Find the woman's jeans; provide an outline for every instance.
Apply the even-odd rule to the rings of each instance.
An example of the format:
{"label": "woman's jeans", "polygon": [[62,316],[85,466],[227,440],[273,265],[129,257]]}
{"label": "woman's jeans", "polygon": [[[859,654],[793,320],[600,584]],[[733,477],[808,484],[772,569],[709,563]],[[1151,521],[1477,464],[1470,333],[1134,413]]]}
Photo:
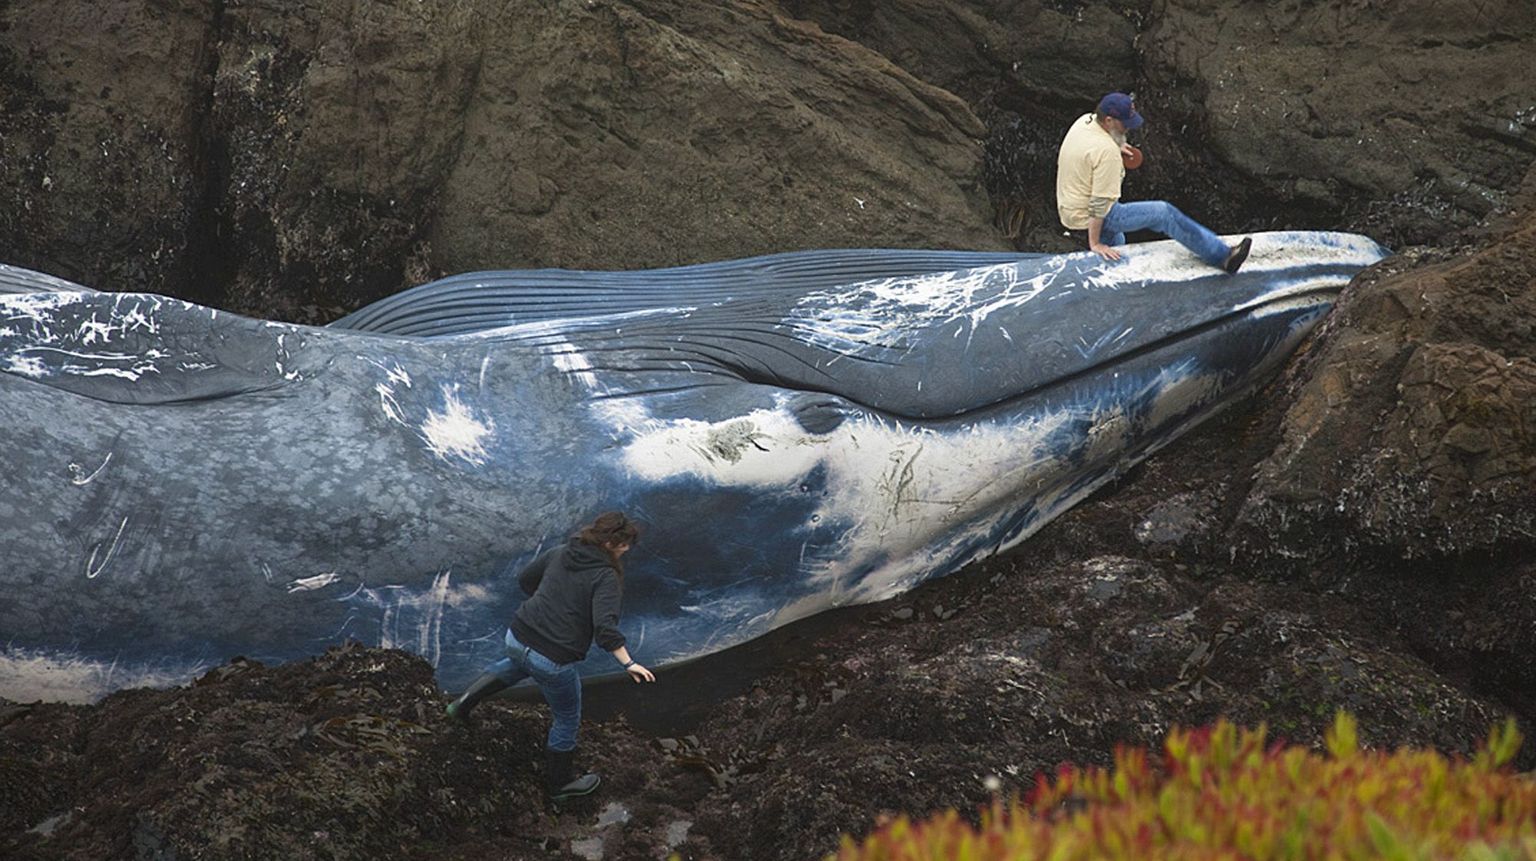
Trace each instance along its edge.
{"label": "woman's jeans", "polygon": [[537,651],[523,644],[508,629],[505,639],[507,657],[494,662],[486,671],[495,675],[510,686],[530,677],[535,681],[553,713],[553,721],[548,733],[547,747],[556,751],[570,751],[576,746],[581,712],[581,683],[575,664],[558,664]]}
{"label": "woman's jeans", "polygon": [[1222,268],[1232,249],[1218,236],[1165,201],[1147,201],[1129,203],[1115,202],[1106,216],[1101,231],[1101,240],[1105,245],[1117,246],[1125,244],[1125,233],[1138,230],[1148,230],[1168,236],[1192,251],[1207,263]]}

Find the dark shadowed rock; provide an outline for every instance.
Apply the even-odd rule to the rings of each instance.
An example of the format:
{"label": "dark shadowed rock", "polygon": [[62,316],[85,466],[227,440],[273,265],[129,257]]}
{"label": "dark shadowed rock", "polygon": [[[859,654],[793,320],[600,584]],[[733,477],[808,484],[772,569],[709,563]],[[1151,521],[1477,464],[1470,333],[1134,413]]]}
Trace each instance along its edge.
{"label": "dark shadowed rock", "polygon": [[[483,707],[472,729],[448,723],[430,666],[414,655],[349,645],[311,660],[272,668],[238,658],[183,689],[122,691],[91,707],[47,705],[0,725],[0,763],[35,762],[41,767],[29,792],[12,796],[0,835],[0,853],[9,858],[203,857],[208,858],[335,858],[398,857],[441,841],[498,841],[511,858],[532,856],[561,833],[538,825],[543,818],[542,784],[537,768],[545,725],[526,704]],[[620,768],[609,773],[621,785],[633,780]]]}
{"label": "dark shadowed rock", "polygon": [[[741,763],[731,788],[700,801],[696,830],[719,858],[800,859],[834,849],[839,832],[861,833],[882,815],[951,806],[970,813],[990,798],[986,777],[997,777],[1004,791],[1023,792],[1063,761],[1107,764],[1116,743],[1159,745],[1169,726],[1199,724],[1225,714],[1304,744],[1317,742],[1338,708],[1358,713],[1371,745],[1423,744],[1470,752],[1500,717],[1501,708],[1441,678],[1433,667],[1407,653],[1399,636],[1365,620],[1349,602],[1234,577],[1202,580],[1164,564],[1106,556],[1081,563],[1020,565],[1005,559],[917,590],[918,599],[968,608],[950,622],[918,618],[890,629],[885,622],[864,632],[850,631],[822,637],[818,656],[765,679],[752,694],[726,701],[698,732],[712,749]],[[1068,537],[1058,533],[1044,541],[1047,552]]]}
{"label": "dark shadowed rock", "polygon": [[[1054,195],[1056,149],[1070,121],[1089,109],[1107,89],[1135,89],[1138,73],[1137,29],[1146,19],[1148,2],[1053,2],[1049,0],[901,0],[851,3],[822,0],[785,0],[784,8],[832,32],[869,46],[917,76],[961,96],[989,121],[985,177],[999,231],[1025,250],[1073,251],[1056,221]],[[1136,189],[1138,180],[1131,176],[1127,188]]]}
{"label": "dark shadowed rock", "polygon": [[890,0],[886,2],[837,2],[833,0],[785,0],[782,4],[789,13],[817,22],[822,28],[870,47],[920,77],[977,104],[992,102],[1011,109],[1051,106],[1059,113],[1078,110],[1085,99],[1096,99],[1104,88],[1131,87],[1137,70],[1136,34],[1150,4],[1142,2],[1023,0]]}
{"label": "dark shadowed rock", "polygon": [[1160,501],[1145,513],[1144,519],[1135,527],[1135,535],[1138,541],[1151,552],[1175,556],[1181,551],[1188,552],[1201,550],[1212,541],[1217,528],[1216,513],[1217,499],[1210,494],[1196,492],[1183,494]]}
{"label": "dark shadowed rock", "polygon": [[[1533,67],[1529,47],[1536,36],[1536,24],[1524,0],[1410,0],[1396,3],[1221,0],[1170,0],[1153,17],[1141,40],[1147,85],[1143,96],[1150,113],[1148,165],[1184,138],[1199,140],[1205,163],[1181,152],[1176,159],[1187,189],[1214,223],[1233,223],[1234,209],[1336,223],[1340,217],[1390,245],[1435,242],[1452,230],[1467,228],[1508,202],[1536,153],[1536,98],[1524,83]],[[1221,194],[1198,187],[1241,177],[1242,193]]]}
{"label": "dark shadowed rock", "polygon": [[0,5],[0,197],[0,252],[8,263],[26,265],[106,288],[182,292],[197,277],[206,225],[199,216],[205,194],[206,159],[203,147],[207,75],[212,62],[213,4],[188,0],[162,3],[64,4],[48,2],[16,2]]}

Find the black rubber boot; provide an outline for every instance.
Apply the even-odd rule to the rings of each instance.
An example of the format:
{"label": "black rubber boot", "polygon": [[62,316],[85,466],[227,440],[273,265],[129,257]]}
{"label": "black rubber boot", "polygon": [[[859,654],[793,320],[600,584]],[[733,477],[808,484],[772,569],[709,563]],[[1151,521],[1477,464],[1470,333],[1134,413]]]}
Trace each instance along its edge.
{"label": "black rubber boot", "polygon": [[573,778],[573,766],[576,750],[561,751],[545,748],[546,784],[550,799],[557,802],[571,798],[590,794],[599,786],[601,779],[597,774],[589,773]]}
{"label": "black rubber boot", "polygon": [[460,721],[467,721],[470,712],[480,701],[510,686],[495,674],[485,673],[475,680],[460,697],[447,706],[446,711],[450,718]]}
{"label": "black rubber boot", "polygon": [[1234,274],[1238,271],[1249,255],[1252,243],[1251,237],[1242,240],[1230,253],[1223,267],[1227,273]]}

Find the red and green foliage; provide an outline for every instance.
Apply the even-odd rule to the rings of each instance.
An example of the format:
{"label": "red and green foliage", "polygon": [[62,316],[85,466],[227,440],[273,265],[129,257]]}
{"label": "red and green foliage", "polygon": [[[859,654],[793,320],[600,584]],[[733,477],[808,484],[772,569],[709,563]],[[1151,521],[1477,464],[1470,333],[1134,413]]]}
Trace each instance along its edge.
{"label": "red and green foliage", "polygon": [[1326,754],[1266,742],[1266,729],[1245,730],[1223,721],[1208,729],[1170,732],[1160,765],[1139,749],[1118,749],[1113,769],[1065,767],[1052,779],[1042,776],[1030,798],[984,809],[977,829],[951,810],[917,825],[901,817],[857,844],[846,837],[837,861],[1065,861],[1088,859],[1456,859],[1536,861],[1536,781],[1508,767],[1521,743],[1513,720],[1494,730],[1484,748],[1470,761],[1410,748],[1391,753],[1360,749],[1355,719],[1341,713],[1326,736]]}

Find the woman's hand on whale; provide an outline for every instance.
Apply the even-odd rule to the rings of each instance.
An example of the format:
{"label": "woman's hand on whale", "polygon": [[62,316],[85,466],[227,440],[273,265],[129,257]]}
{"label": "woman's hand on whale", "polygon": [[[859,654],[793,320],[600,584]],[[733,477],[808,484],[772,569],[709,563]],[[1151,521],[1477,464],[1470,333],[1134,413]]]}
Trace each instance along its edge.
{"label": "woman's hand on whale", "polygon": [[624,668],[635,682],[655,682],[654,674],[645,667],[632,659],[626,647],[622,646],[609,652]]}

